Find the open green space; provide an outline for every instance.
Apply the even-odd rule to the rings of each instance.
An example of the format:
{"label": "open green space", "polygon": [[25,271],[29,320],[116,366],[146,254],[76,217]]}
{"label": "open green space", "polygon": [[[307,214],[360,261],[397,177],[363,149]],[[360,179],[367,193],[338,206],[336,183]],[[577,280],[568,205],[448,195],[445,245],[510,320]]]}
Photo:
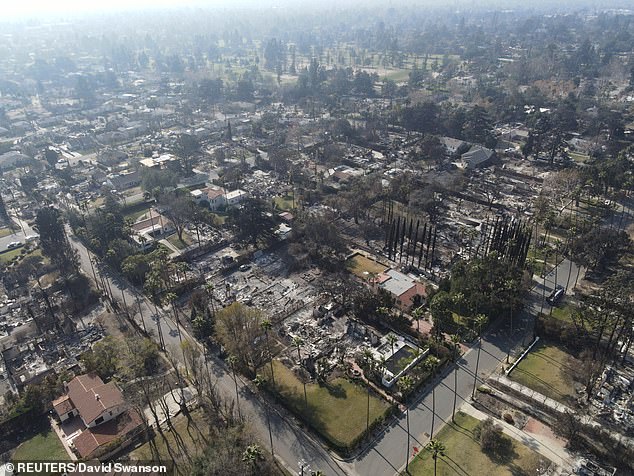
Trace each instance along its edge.
{"label": "open green space", "polygon": [[293,197],[290,195],[286,195],[284,196],[278,196],[273,198],[273,202],[275,207],[280,210],[284,211],[288,211],[293,210]]}
{"label": "open green space", "polygon": [[122,209],[123,214],[126,219],[134,223],[142,216],[148,212],[152,204],[145,202],[140,202],[127,206]]}
{"label": "open green space", "polygon": [[387,270],[387,267],[360,254],[355,254],[346,260],[346,268],[355,275],[363,279],[367,279],[369,274],[378,274]]}
{"label": "open green space", "polygon": [[95,209],[100,207],[104,205],[105,203],[105,199],[103,196],[99,196],[94,200],[89,203],[88,206],[91,209]]}
{"label": "open green space", "polygon": [[184,232],[182,236],[184,241],[181,241],[176,233],[170,235],[167,239],[167,241],[180,250],[184,249],[193,244],[192,238],[188,234]]}
{"label": "open green space", "polygon": [[557,307],[552,308],[552,317],[568,324],[574,324],[572,316],[575,311],[577,310],[575,306],[567,303],[563,303],[565,304],[561,304]]}
{"label": "open green space", "polygon": [[11,262],[14,258],[20,255],[21,253],[22,248],[20,247],[21,248],[16,248],[9,251],[4,252],[0,254],[0,263],[7,263]]}
{"label": "open green space", "polygon": [[[303,418],[316,431],[333,444],[339,447],[348,447],[366,429],[367,407],[367,390],[360,386],[344,378],[336,378],[323,385],[312,383],[306,384],[307,407],[305,403],[303,384],[294,374],[291,370],[278,361],[274,361],[274,365],[276,389],[283,400],[292,410]],[[381,399],[370,395],[370,424],[379,417],[384,415],[389,407],[388,403]]]}
{"label": "open green space", "polygon": [[[515,440],[505,435],[512,443],[512,449],[505,457],[494,460],[482,451],[479,443],[475,438],[473,433],[480,420],[458,411],[455,424],[449,423],[436,435],[436,439],[442,442],[445,446],[445,456],[439,456],[437,463],[437,476],[467,475],[518,476],[542,474],[548,463],[544,458],[526,446]],[[434,462],[430,452],[419,447],[419,454],[409,465],[410,474],[418,476],[434,475]]]}
{"label": "open green space", "polygon": [[389,70],[382,74],[380,78],[386,78],[392,80],[396,82],[401,82],[408,81],[411,70],[405,69],[396,69],[394,70]]}
{"label": "open green space", "polygon": [[570,158],[576,162],[581,163],[585,163],[589,161],[590,160],[590,156],[586,154],[582,154],[577,152],[568,152]]}
{"label": "open green space", "polygon": [[541,341],[533,349],[508,376],[513,380],[557,401],[567,404],[572,404],[576,397],[573,377],[579,366],[577,359],[558,346]]}
{"label": "open green space", "polygon": [[4,227],[0,228],[0,238],[10,235],[14,233],[9,227]]}
{"label": "open green space", "polygon": [[[22,255],[22,250],[24,250],[24,247],[20,247],[4,253],[0,253],[0,263],[7,263],[13,260],[17,256]],[[49,258],[42,255],[42,252],[40,248],[37,248],[23,255],[24,258],[32,256],[38,256],[43,258],[42,261],[43,264],[49,264],[50,262]]]}
{"label": "open green space", "polygon": [[46,430],[39,433],[19,446],[12,457],[12,461],[66,461],[70,459],[67,453],[57,435],[52,429],[48,428]]}

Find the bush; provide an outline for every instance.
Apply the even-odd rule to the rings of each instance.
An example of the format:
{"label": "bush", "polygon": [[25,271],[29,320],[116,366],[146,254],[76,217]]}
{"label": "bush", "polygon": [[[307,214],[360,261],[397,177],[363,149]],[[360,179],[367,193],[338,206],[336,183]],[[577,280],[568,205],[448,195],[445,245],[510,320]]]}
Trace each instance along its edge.
{"label": "bush", "polygon": [[507,423],[513,425],[514,425],[514,418],[512,414],[508,412],[505,412],[502,416],[503,420]]}
{"label": "bush", "polygon": [[495,425],[491,417],[479,423],[474,430],[474,435],[480,443],[483,452],[492,457],[499,457],[509,452],[509,446],[510,440],[504,437],[501,426]]}
{"label": "bush", "polygon": [[442,361],[449,360],[452,356],[452,351],[449,349],[442,343],[435,341],[430,341],[430,352],[437,357]]}

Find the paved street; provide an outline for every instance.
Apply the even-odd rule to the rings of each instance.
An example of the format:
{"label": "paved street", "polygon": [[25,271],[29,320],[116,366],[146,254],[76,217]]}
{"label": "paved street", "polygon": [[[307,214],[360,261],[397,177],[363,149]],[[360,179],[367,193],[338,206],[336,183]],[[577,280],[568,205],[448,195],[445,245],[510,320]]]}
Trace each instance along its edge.
{"label": "paved street", "polygon": [[[270,411],[275,453],[286,463],[288,469],[293,472],[299,471],[298,462],[303,461],[313,470],[321,470],[324,474],[342,476],[346,473],[338,463],[321,445],[309,438],[289,416],[271,403],[264,403],[245,386],[239,378],[238,383],[241,410],[253,427],[263,447],[269,448],[269,436],[266,415],[267,407]],[[112,278],[95,267],[95,273],[99,281],[103,278],[109,285],[115,297],[121,301],[124,293],[127,304],[136,321],[141,324],[140,306],[147,328],[154,340],[158,342],[158,323],[155,317],[157,309],[143,296],[138,294],[121,279]],[[210,357],[210,370],[216,379],[217,387],[225,398],[235,399],[235,385],[231,374],[226,371],[224,362],[214,357]],[[160,322],[167,350],[182,362],[178,329],[171,315],[162,312]],[[87,276],[94,279],[87,249],[73,236],[69,234],[71,244],[79,253],[81,268]],[[182,339],[195,340],[183,332]],[[304,475],[309,473],[306,467]]]}
{"label": "paved street", "polygon": [[[273,409],[271,417],[275,451],[293,472],[299,470],[298,462],[305,461],[312,470],[319,470],[329,475],[357,474],[361,476],[379,476],[395,474],[404,468],[407,452],[406,420],[404,414],[378,437],[374,445],[349,463],[339,462],[324,448],[305,434],[287,413],[270,404],[263,405],[257,396],[239,381],[240,407],[251,422],[264,447],[269,440],[266,419],[266,408]],[[510,327],[492,328],[482,341],[477,386],[492,373],[506,357],[509,349],[522,344],[522,338],[532,333],[533,315],[540,310],[543,293],[543,279],[531,292],[526,311],[517,316],[514,326],[514,339],[509,338]],[[423,391],[410,410],[411,454],[415,445],[420,449],[428,442],[431,426],[433,401],[435,392],[435,433],[450,419],[452,410],[454,377],[452,368],[447,368],[437,381],[434,393],[431,385]],[[159,322],[156,318],[156,308],[143,296],[136,293],[120,279],[111,277],[95,269],[99,280],[102,275],[117,299],[121,300],[124,293],[128,307],[135,315],[135,320],[141,324],[140,305],[147,329],[157,341]],[[461,357],[457,374],[458,407],[470,398],[473,386],[477,355],[477,344]],[[162,313],[160,322],[167,350],[181,360],[179,331],[170,314]],[[546,296],[554,289],[556,273],[556,283],[566,287],[570,270],[571,277],[569,285],[571,287],[577,272],[577,266],[565,260],[546,277]],[[218,387],[227,398],[235,398],[235,386],[232,376],[226,372],[223,361],[212,358],[211,370],[216,378]],[[78,241],[71,236],[71,242],[79,253],[82,268],[88,276],[93,277],[87,249]],[[183,332],[182,339],[193,339]],[[548,305],[544,304],[544,312],[548,312]]]}
{"label": "paved street", "polygon": [[24,239],[28,236],[33,235],[38,235],[36,231],[31,228],[27,222],[17,217],[14,210],[9,210],[9,214],[12,219],[14,223],[14,228],[15,232],[13,234],[2,237],[0,237],[0,251],[6,250],[9,243],[18,241],[24,244],[26,240]]}
{"label": "paved street", "polygon": [[[510,326],[491,330],[484,336],[478,370],[478,385],[485,379],[505,360],[508,351],[521,344],[523,339],[528,343],[532,334],[533,318],[534,314],[540,311],[543,287],[543,282],[533,288],[529,297],[526,310],[519,315],[514,323],[514,338],[509,338]],[[438,379],[434,393],[431,385],[421,394],[410,410],[410,430],[412,437],[412,445],[422,449],[429,440],[431,428],[433,401],[435,392],[435,433],[439,430],[443,424],[451,419],[453,400],[454,377],[452,368],[448,368]],[[364,476],[375,476],[390,475],[404,469],[407,452],[406,418],[403,416],[380,437],[375,445],[351,463],[355,473]],[[460,358],[457,376],[458,399],[457,406],[470,399],[473,386],[477,355],[477,344]],[[556,283],[566,287],[569,269],[572,275],[570,287],[572,287],[578,266],[565,259],[558,265]],[[555,270],[546,276],[546,298],[555,285]],[[549,306],[545,303],[544,312],[548,312]],[[410,449],[409,456],[414,450]]]}

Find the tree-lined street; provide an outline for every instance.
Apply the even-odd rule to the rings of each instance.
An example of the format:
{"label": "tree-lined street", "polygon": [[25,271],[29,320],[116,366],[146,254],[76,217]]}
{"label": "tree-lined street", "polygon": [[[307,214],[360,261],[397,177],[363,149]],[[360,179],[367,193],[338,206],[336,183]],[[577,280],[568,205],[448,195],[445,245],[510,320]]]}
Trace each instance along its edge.
{"label": "tree-lined street", "polygon": [[[378,476],[395,474],[405,467],[405,450],[407,437],[405,415],[398,416],[361,454],[349,461],[341,461],[313,439],[308,436],[295,419],[287,415],[285,409],[274,407],[277,411],[271,412],[272,435],[276,454],[292,469],[299,460],[329,475],[343,475]],[[510,327],[497,328],[493,326],[483,337],[478,368],[478,382],[484,381],[506,358],[509,349],[518,349],[519,345],[530,342],[534,317],[541,307],[543,292],[543,282],[534,286],[527,300],[527,307],[518,317],[514,327],[514,337],[509,336]],[[103,272],[96,266],[95,271],[99,279],[103,278],[116,299],[123,302],[121,293],[125,294],[127,305],[136,322],[142,327],[140,306],[148,333],[158,342],[159,324],[163,334],[166,350],[181,362],[179,330],[170,313],[159,310],[160,319],[156,319],[156,307],[143,295],[136,292],[121,279]],[[410,407],[411,457],[414,446],[420,450],[428,443],[431,426],[433,401],[430,383]],[[238,379],[241,409],[253,425],[261,441],[268,441],[268,431],[265,406],[242,380]],[[451,420],[454,382],[453,368],[450,364],[436,380],[435,398],[436,428],[440,429],[439,422],[445,423]],[[474,344],[458,361],[457,383],[458,405],[470,399],[477,357],[477,344]],[[235,383],[225,363],[214,357],[208,356],[211,370],[223,395],[228,398],[235,398]],[[558,264],[556,284],[554,270],[546,276],[546,297],[557,284],[566,287],[569,269],[574,277],[578,269],[575,264],[566,259]],[[92,269],[89,259],[89,252],[74,236],[70,241],[79,254],[82,271],[92,278]],[[183,339],[194,340],[183,331]]]}

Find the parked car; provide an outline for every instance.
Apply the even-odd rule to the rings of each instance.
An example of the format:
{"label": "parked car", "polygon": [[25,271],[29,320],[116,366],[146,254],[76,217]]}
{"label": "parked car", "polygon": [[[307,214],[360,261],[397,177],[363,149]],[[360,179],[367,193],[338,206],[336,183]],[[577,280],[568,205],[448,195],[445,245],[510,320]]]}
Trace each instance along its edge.
{"label": "parked car", "polygon": [[19,241],[15,241],[13,242],[12,242],[7,245],[7,249],[13,249],[18,247],[22,245],[23,244]]}
{"label": "parked car", "polygon": [[551,305],[555,305],[563,296],[565,292],[565,290],[562,286],[558,285],[557,285],[553,291],[551,293],[547,299],[548,303]]}

